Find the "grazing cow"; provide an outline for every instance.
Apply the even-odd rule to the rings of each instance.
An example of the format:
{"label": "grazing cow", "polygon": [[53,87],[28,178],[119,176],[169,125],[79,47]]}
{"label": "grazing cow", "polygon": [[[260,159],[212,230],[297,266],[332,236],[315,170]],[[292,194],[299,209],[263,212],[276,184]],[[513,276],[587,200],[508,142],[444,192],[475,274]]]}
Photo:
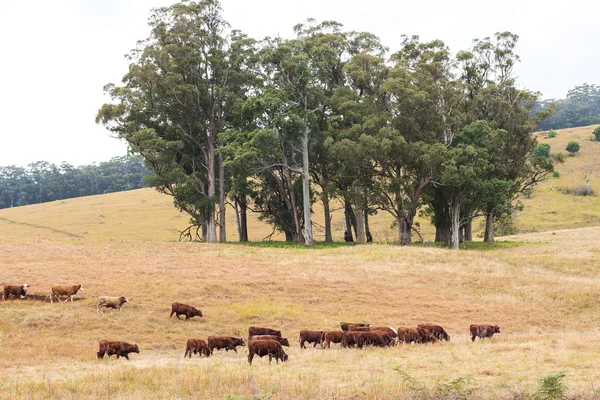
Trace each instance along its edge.
{"label": "grazing cow", "polygon": [[139,348],[137,344],[132,344],[124,342],[119,341],[101,340],[99,343],[99,350],[97,354],[97,358],[103,358],[106,353],[109,357],[115,354],[117,359],[124,357],[129,361],[129,353],[140,353]]}
{"label": "grazing cow", "polygon": [[433,336],[440,340],[450,341],[450,337],[446,332],[443,327],[433,324],[420,324],[416,327],[421,328],[428,330]]}
{"label": "grazing cow", "polygon": [[270,329],[272,328],[254,327],[253,326],[248,328],[248,337],[256,336],[261,335],[271,335],[281,337],[281,332],[278,330]]}
{"label": "grazing cow", "polygon": [[268,355],[269,357],[269,362],[271,364],[272,358],[276,358],[277,365],[280,359],[283,363],[288,360],[288,355],[284,351],[280,343],[274,340],[253,340],[248,342],[248,351],[249,349],[248,361],[251,366],[254,355],[257,355],[262,358],[263,356]]}
{"label": "grazing cow", "polygon": [[475,341],[475,338],[478,337],[481,339],[486,338],[491,338],[494,333],[500,333],[500,329],[498,325],[477,325],[473,324],[475,325],[470,325],[470,332],[472,337],[472,341]]}
{"label": "grazing cow", "polygon": [[342,330],[345,331],[356,331],[356,329],[354,328],[361,327],[370,327],[370,324],[360,323],[355,323],[341,322],[340,325]]}
{"label": "grazing cow", "polygon": [[388,334],[393,338],[397,338],[398,337],[397,333],[393,328],[389,327],[381,326],[377,326],[379,327],[370,327],[370,331],[373,332],[384,332]]}
{"label": "grazing cow", "polygon": [[238,338],[226,336],[209,336],[207,342],[208,340],[208,347],[211,355],[216,347],[217,350],[226,349],[226,351],[232,350],[237,353],[236,346],[245,346],[245,342],[242,338]]}
{"label": "grazing cow", "polygon": [[325,339],[325,331],[321,331],[301,330],[299,338],[301,348],[305,348],[305,342],[312,343],[314,348],[318,343],[322,346]]}
{"label": "grazing cow", "polygon": [[384,332],[357,332],[353,334],[355,340],[357,348],[363,348],[364,346],[371,345],[379,347],[385,347],[392,346],[394,342],[394,338],[388,334]]}
{"label": "grazing cow", "polygon": [[330,343],[341,343],[344,332],[342,331],[326,331],[324,335],[324,343],[323,347],[331,348],[330,347]]}
{"label": "grazing cow", "polygon": [[342,333],[341,346],[344,348],[351,348],[355,346],[356,344],[355,334],[358,332],[354,331],[347,331],[349,332],[344,332]]}
{"label": "grazing cow", "polygon": [[73,296],[79,292],[84,290],[81,284],[74,285],[62,284],[56,284],[52,286],[50,298],[51,303],[53,303],[53,297],[56,297],[59,302],[61,302],[60,298],[64,296],[66,297],[65,302],[70,298],[71,302],[73,302]]}
{"label": "grazing cow", "polygon": [[279,342],[282,346],[286,346],[288,347],[290,346],[289,342],[287,338],[283,338],[273,335],[257,335],[255,336],[251,336],[248,341],[253,340],[275,340]]}
{"label": "grazing cow", "polygon": [[172,302],[172,309],[169,317],[170,319],[174,313],[178,319],[182,319],[178,316],[185,315],[186,317],[185,319],[186,321],[195,316],[203,317],[202,312],[194,307],[189,305],[177,302]]}
{"label": "grazing cow", "polygon": [[199,358],[204,354],[207,358],[211,354],[206,341],[199,339],[188,339],[186,346],[186,350],[184,355],[184,359],[189,353],[189,358],[191,358],[192,354],[199,354]]}
{"label": "grazing cow", "polygon": [[22,300],[26,296],[29,285],[28,284],[24,284],[20,286],[8,285],[4,285],[2,299],[4,300],[8,300],[9,296],[13,295],[11,296],[20,297]]}
{"label": "grazing cow", "polygon": [[102,296],[98,298],[97,308],[97,312],[100,313],[102,308],[110,308],[117,309],[121,312],[121,308],[124,303],[128,302],[128,299],[124,296],[116,297]]}
{"label": "grazing cow", "polygon": [[433,342],[433,343],[437,342],[437,338],[434,336],[427,330],[423,328],[407,327],[399,327],[397,331],[398,333],[398,342],[409,343],[413,342],[418,343],[424,343]]}

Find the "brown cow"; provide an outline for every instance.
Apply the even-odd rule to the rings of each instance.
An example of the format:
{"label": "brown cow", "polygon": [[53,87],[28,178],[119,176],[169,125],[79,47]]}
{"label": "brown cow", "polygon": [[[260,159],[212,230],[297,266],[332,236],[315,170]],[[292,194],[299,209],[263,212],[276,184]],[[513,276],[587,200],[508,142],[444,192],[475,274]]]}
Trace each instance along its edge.
{"label": "brown cow", "polygon": [[437,342],[436,337],[431,334],[428,330],[422,328],[408,327],[399,327],[397,333],[398,331],[398,342],[409,343],[413,342],[420,343]]}
{"label": "brown cow", "polygon": [[189,358],[191,358],[192,354],[199,354],[199,358],[204,354],[207,358],[211,354],[206,341],[199,339],[188,339],[186,346],[186,350],[184,355],[184,359],[189,353]]}
{"label": "brown cow", "polygon": [[356,344],[355,333],[356,335],[357,331],[349,331],[347,332],[343,332],[341,342],[341,346],[344,348],[351,348],[355,346]]}
{"label": "brown cow", "polygon": [[177,302],[172,302],[172,310],[169,317],[170,319],[174,313],[178,319],[182,319],[178,316],[184,315],[187,317],[185,319],[186,321],[194,316],[203,317],[202,312],[194,307],[189,305]]}
{"label": "brown cow", "polygon": [[97,358],[103,358],[106,353],[109,357],[115,354],[118,360],[121,356],[129,360],[129,353],[140,353],[139,348],[137,344],[131,344],[126,342],[106,340],[101,340],[99,343],[99,350],[97,354]]}
{"label": "brown cow", "polygon": [[253,340],[275,340],[279,342],[282,346],[286,346],[288,347],[290,346],[289,342],[287,338],[283,338],[273,335],[257,335],[255,336],[251,336],[248,341]]}
{"label": "brown cow", "polygon": [[370,327],[370,331],[373,332],[377,331],[378,332],[384,332],[388,334],[393,338],[397,338],[398,336],[395,330],[390,327],[380,326],[376,327]]}
{"label": "brown cow", "polygon": [[355,323],[341,322],[340,325],[342,330],[345,331],[356,331],[356,329],[354,328],[361,327],[370,327],[370,324],[360,323]]}
{"label": "brown cow", "polygon": [[216,347],[217,350],[226,349],[226,351],[232,350],[237,353],[236,346],[245,346],[245,342],[242,338],[238,338],[226,336],[208,336],[208,347],[211,355]]}
{"label": "brown cow", "polygon": [[248,337],[256,336],[261,335],[271,335],[281,337],[281,332],[278,330],[270,329],[272,328],[254,327],[253,326],[248,328]]}
{"label": "brown cow", "polygon": [[11,296],[20,297],[22,300],[26,296],[29,285],[28,284],[24,284],[19,286],[9,285],[4,285],[2,299],[4,300],[8,300],[9,296],[13,295]]}
{"label": "brown cow", "polygon": [[344,333],[343,331],[326,331],[324,335],[324,342],[323,347],[325,347],[330,348],[330,343],[341,343],[342,338]]}
{"label": "brown cow", "polygon": [[371,345],[379,347],[384,347],[393,346],[394,338],[384,332],[355,332],[354,336],[356,343],[357,348],[363,348],[364,346]]}
{"label": "brown cow", "polygon": [[440,340],[450,341],[450,337],[446,332],[443,327],[433,324],[420,324],[416,327],[428,330],[435,337]]}
{"label": "brown cow", "polygon": [[321,344],[322,347],[325,339],[325,331],[321,331],[301,330],[299,338],[301,348],[305,348],[305,342],[312,343],[315,348],[317,344]]}
{"label": "brown cow", "polygon": [[80,291],[84,290],[81,284],[72,284],[74,285],[66,284],[56,284],[52,286],[50,298],[51,303],[53,303],[53,299],[55,296],[60,303],[61,301],[61,297],[66,296],[65,302],[70,298],[71,302],[73,302],[73,297]]}
{"label": "brown cow", "polygon": [[481,339],[486,338],[491,338],[494,333],[500,333],[500,329],[498,325],[478,325],[472,324],[474,325],[470,325],[470,332],[472,337],[472,341],[475,341],[475,338],[478,337]]}
{"label": "brown cow", "polygon": [[251,366],[254,355],[257,355],[262,358],[263,356],[268,355],[269,357],[269,363],[271,363],[273,357],[276,359],[277,365],[280,359],[283,363],[288,360],[288,355],[284,351],[280,343],[274,340],[253,340],[248,342],[248,351],[249,349],[248,361]]}

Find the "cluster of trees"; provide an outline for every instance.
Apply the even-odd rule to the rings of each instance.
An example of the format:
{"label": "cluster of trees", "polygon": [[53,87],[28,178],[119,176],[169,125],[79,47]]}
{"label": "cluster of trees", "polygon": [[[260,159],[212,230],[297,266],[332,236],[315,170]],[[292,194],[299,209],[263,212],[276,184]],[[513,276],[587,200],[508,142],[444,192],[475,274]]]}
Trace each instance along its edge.
{"label": "cluster of trees", "polygon": [[471,221],[477,216],[486,216],[486,241],[493,241],[494,221],[512,211],[517,197],[552,172],[555,159],[531,155],[537,143],[531,133],[549,110],[532,111],[539,95],[517,87],[512,70],[519,58],[513,51],[519,37],[509,32],[474,41],[472,49],[453,55],[442,41],[421,42],[417,36],[403,37],[400,50],[391,54],[373,33],[346,31],[340,23],[307,21],[294,27],[294,39],[268,38],[259,42],[230,27],[222,18],[220,4],[215,0],[184,2],[154,10],[150,19],[151,35],[130,54],[131,63],[121,85],[109,84],[105,88],[113,101],[100,107],[96,120],[127,141],[134,152],[141,154],[154,174],[151,185],[172,196],[177,207],[191,216],[191,223],[201,229],[202,240],[213,242],[225,239],[225,203],[230,198],[236,211],[239,240],[247,240],[246,210],[253,210],[292,240],[312,245],[311,204],[319,200],[324,206],[325,241],[332,241],[330,207],[332,199],[340,199],[345,209],[345,240],[361,243],[371,240],[368,219],[377,211],[393,215],[400,245],[410,245],[414,233],[421,236],[414,221],[419,210],[427,214],[436,227],[436,239],[458,247],[459,240],[471,240]]}
{"label": "cluster of trees", "polygon": [[148,186],[144,178],[150,174],[142,158],[138,156],[124,156],[113,158],[107,162],[76,167],[64,162],[58,166],[45,161],[41,161],[30,164],[26,167],[6,166],[0,168],[0,209],[9,207],[40,203],[83,196],[130,190]]}
{"label": "cluster of trees", "polygon": [[533,111],[552,107],[556,109],[551,116],[538,124],[538,130],[558,129],[582,126],[586,126],[596,124],[600,124],[600,87],[593,84],[589,84],[585,83],[570,90],[565,99],[550,99],[538,102]]}

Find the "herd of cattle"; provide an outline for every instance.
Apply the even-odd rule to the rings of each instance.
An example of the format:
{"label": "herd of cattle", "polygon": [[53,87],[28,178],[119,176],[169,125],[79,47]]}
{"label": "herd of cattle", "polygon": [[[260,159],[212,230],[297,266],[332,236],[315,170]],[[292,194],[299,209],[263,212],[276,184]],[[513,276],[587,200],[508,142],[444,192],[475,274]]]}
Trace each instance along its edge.
{"label": "herd of cattle", "polygon": [[[299,335],[299,346],[305,349],[307,343],[329,349],[332,343],[339,344],[344,348],[362,348],[366,346],[383,347],[390,347],[400,343],[434,343],[438,341],[449,341],[450,337],[442,326],[431,324],[422,324],[415,327],[400,327],[396,329],[384,326],[371,326],[370,324],[341,322],[341,330],[324,331],[320,330],[302,330]],[[270,364],[274,357],[276,362],[289,360],[282,346],[290,347],[288,339],[281,336],[281,331],[269,328],[257,327],[249,327],[248,332],[248,361],[250,366],[255,355],[261,357],[268,356]],[[232,350],[237,353],[237,346],[246,346],[245,339],[227,336],[209,336],[206,341],[201,339],[189,339],[186,344],[184,358],[196,354],[208,357],[212,355],[214,350]],[[100,340],[97,358],[115,355],[117,359],[124,356],[129,361],[129,353],[140,353],[138,345],[121,341]],[[83,289],[81,285],[61,285],[52,285],[50,303],[55,298],[60,302],[62,297],[73,302],[73,296]],[[169,319],[175,314],[179,320],[181,315],[185,315],[185,320],[198,316],[204,316],[200,310],[190,305],[173,302]],[[469,325],[472,342],[477,338],[491,338],[494,333],[500,333],[499,325]],[[112,308],[121,311],[121,307],[129,300],[123,296],[116,297],[100,296],[97,303],[97,313],[101,312],[102,308]],[[2,300],[12,297],[25,298],[29,286],[25,284],[20,286],[4,285]]]}

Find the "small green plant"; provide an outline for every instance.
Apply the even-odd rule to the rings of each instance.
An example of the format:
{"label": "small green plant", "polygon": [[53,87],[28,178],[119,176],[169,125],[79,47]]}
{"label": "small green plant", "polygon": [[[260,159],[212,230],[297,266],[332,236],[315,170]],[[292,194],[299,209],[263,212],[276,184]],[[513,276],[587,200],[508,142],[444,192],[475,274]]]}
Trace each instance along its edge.
{"label": "small green plant", "polygon": [[557,132],[553,130],[550,130],[547,134],[548,138],[555,138],[557,136]]}
{"label": "small green plant", "polygon": [[597,127],[593,132],[593,134],[595,138],[596,141],[600,141],[600,127]]}
{"label": "small green plant", "polygon": [[566,370],[558,373],[545,376],[538,379],[539,387],[537,392],[535,396],[536,400],[555,400],[564,398],[564,394],[567,388],[562,382],[562,380],[566,375]]}
{"label": "small green plant", "polygon": [[534,157],[549,157],[551,147],[549,144],[545,143],[541,143],[536,146],[536,147],[533,152]]}
{"label": "small green plant", "polygon": [[580,146],[578,142],[574,141],[569,141],[566,147],[566,150],[573,156],[580,150]]}
{"label": "small green plant", "polygon": [[554,170],[552,174],[553,177],[555,178],[559,178],[560,176],[560,174],[558,170]]}

